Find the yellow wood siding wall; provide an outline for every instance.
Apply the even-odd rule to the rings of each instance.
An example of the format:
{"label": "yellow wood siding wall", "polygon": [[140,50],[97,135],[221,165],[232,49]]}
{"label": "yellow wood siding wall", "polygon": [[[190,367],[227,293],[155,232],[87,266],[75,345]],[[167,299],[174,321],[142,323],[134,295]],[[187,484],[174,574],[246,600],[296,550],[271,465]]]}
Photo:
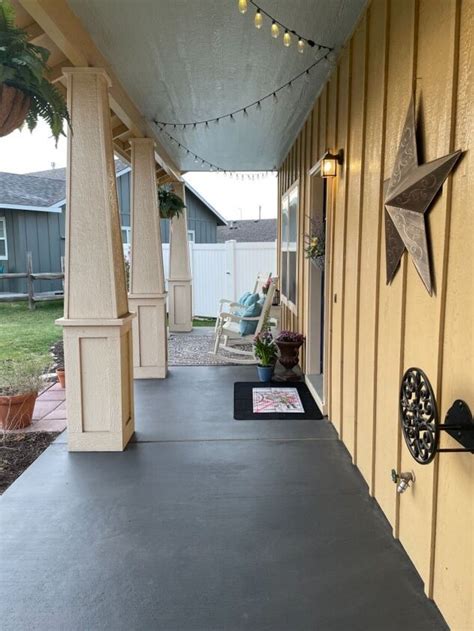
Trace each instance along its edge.
{"label": "yellow wood siding wall", "polygon": [[[411,364],[423,368],[433,384],[442,419],[455,398],[463,398],[474,410],[474,285],[474,237],[473,78],[474,4],[473,0],[373,0],[344,50],[335,69],[279,171],[279,196],[298,180],[300,190],[299,253],[297,288],[297,314],[283,309],[283,326],[308,334],[308,264],[301,249],[310,207],[310,168],[317,163],[326,149],[344,150],[345,158],[337,177],[328,182],[327,208],[326,329],[328,349],[325,368],[328,385],[328,414],[368,484],[369,493],[375,497],[423,579],[427,594],[435,599],[452,630],[474,629],[473,599],[474,459],[470,454],[441,454],[428,466],[417,465],[405,447],[398,425],[398,393],[401,375]],[[435,294],[430,298],[406,254],[391,286],[385,284],[385,245],[382,206],[383,181],[391,175],[402,128],[413,89],[416,95],[421,162],[429,161],[461,147],[466,153],[428,214]],[[390,469],[414,470],[417,479],[413,489],[399,497],[390,478]],[[451,438],[442,436],[442,445],[457,446]]]}

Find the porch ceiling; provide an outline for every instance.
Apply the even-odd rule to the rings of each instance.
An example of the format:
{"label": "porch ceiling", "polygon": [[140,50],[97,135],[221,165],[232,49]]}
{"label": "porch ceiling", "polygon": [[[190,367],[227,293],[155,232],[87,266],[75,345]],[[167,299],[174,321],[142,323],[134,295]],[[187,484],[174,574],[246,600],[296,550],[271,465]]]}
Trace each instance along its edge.
{"label": "porch ceiling", "polygon": [[[90,0],[69,0],[69,5],[81,20],[136,105],[147,119],[187,122],[219,116],[256,100],[288,81],[311,64],[317,55],[312,48],[299,55],[294,42],[290,50],[283,47],[281,38],[274,40],[269,33],[270,21],[265,19],[263,28],[258,32],[253,25],[254,10],[251,4],[246,15],[240,15],[235,0],[141,0],[137,2]],[[208,128],[168,130],[178,141],[206,160],[226,170],[264,170],[279,165],[330,71],[330,63],[323,62],[312,71],[310,81],[298,80],[291,90],[283,90],[276,105],[271,98],[263,104],[261,112],[252,111],[247,119],[238,116],[235,123],[225,120]],[[351,32],[365,4],[365,0],[260,0],[260,4],[280,21],[308,38],[339,50]],[[203,168],[162,133],[157,134],[182,171]]]}

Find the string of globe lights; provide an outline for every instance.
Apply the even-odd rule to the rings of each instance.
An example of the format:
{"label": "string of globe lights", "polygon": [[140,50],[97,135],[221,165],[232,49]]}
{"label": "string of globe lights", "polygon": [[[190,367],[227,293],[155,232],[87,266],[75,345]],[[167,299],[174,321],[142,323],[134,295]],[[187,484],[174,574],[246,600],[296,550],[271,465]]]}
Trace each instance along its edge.
{"label": "string of globe lights", "polygon": [[250,110],[254,109],[259,112],[262,108],[262,104],[270,98],[276,104],[278,101],[278,96],[280,92],[286,89],[291,89],[296,82],[303,77],[308,81],[311,72],[316,66],[324,60],[328,60],[328,55],[332,52],[329,49],[304,70],[293,77],[284,84],[258,99],[246,105],[230,112],[211,118],[193,121],[183,122],[174,122],[154,120],[154,123],[162,128],[171,127],[175,130],[180,129],[195,129],[199,126],[209,129],[211,123],[218,124],[221,120],[228,119],[232,123],[236,122],[237,115],[242,114],[243,118],[248,118]]}
{"label": "string of globe lights", "polygon": [[[187,156],[191,156],[196,164],[202,167],[208,167],[211,172],[217,172],[222,173],[226,176],[233,177],[234,173],[212,163],[201,156],[195,153],[182,143],[179,141],[167,131],[156,121],[153,122],[158,126],[160,132],[166,135],[171,142],[177,145],[178,149],[183,150]],[[240,179],[244,180],[246,176],[248,180],[263,179],[268,176],[268,172],[257,172],[259,173],[245,174],[241,173]],[[239,173],[235,173],[236,180],[239,180]],[[276,171],[276,167],[272,170]]]}
{"label": "string of globe lights", "polygon": [[237,0],[239,13],[245,14],[247,12],[249,3],[257,9],[254,18],[254,25],[259,31],[262,27],[264,22],[263,15],[271,20],[271,29],[270,27],[271,36],[277,40],[282,29],[284,31],[283,38],[283,45],[288,48],[292,45],[292,34],[297,40],[297,49],[299,53],[304,54],[306,47],[324,49],[330,52],[334,49],[318,43],[299,34],[294,30],[286,26],[261,7],[253,0]]}

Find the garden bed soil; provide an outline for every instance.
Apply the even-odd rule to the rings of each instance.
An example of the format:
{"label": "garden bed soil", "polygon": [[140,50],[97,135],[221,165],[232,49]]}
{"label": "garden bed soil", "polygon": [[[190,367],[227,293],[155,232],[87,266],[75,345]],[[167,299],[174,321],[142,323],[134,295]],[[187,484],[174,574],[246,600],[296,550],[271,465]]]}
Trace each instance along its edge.
{"label": "garden bed soil", "polygon": [[29,467],[54,440],[58,436],[59,432],[37,432],[25,434],[19,433],[11,434],[5,433],[0,438],[0,495],[5,492],[10,485]]}

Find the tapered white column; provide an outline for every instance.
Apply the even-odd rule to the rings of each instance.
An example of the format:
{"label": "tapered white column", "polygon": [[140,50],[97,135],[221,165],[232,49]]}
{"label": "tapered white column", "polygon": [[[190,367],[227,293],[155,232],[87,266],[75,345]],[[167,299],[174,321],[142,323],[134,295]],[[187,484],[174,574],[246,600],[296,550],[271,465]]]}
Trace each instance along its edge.
{"label": "tapered white column", "polygon": [[[172,219],[170,229],[170,250],[168,286],[169,298],[169,330],[173,332],[188,332],[192,330],[192,281],[189,256],[187,220],[187,212],[186,207],[181,215]],[[185,184],[180,182],[174,184],[175,193],[185,201]]]}
{"label": "tapered white column", "polygon": [[132,355],[131,316],[128,307],[117,195],[108,92],[110,81],[104,70],[96,68],[69,68],[64,70],[67,77],[68,106],[73,129],[68,135],[65,285],[64,317],[58,323],[64,325],[64,346],[67,396],[68,446],[70,451],[122,451],[134,432],[132,373]]}
{"label": "tapered white column", "polygon": [[153,139],[142,138],[132,140],[132,195],[131,232],[132,236],[129,301],[131,310],[137,316],[133,322],[133,357],[135,378],[165,378],[167,373],[167,342],[166,299],[160,221],[157,194],[157,189]]}

